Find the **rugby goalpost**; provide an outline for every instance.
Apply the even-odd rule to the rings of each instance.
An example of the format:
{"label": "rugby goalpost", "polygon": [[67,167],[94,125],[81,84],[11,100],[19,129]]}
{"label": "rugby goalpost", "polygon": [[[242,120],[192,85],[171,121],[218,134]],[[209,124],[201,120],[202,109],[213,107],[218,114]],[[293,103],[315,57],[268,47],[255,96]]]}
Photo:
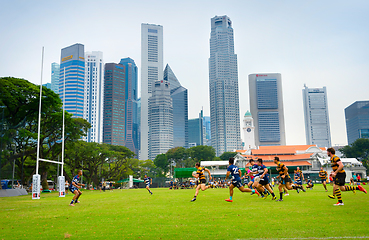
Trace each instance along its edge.
{"label": "rugby goalpost", "polygon": [[62,154],[61,161],[62,162],[39,158],[40,144],[40,134],[41,116],[42,94],[42,84],[43,70],[44,50],[44,46],[42,49],[42,53],[41,76],[40,91],[39,98],[40,96],[39,105],[38,128],[37,151],[36,168],[36,172],[33,176],[32,187],[32,199],[40,199],[40,186],[41,178],[38,173],[39,167],[39,161],[49,162],[50,163],[61,164],[61,173],[58,177],[59,197],[65,197],[65,177],[63,176],[64,156],[64,148],[65,116],[65,69],[64,67],[63,90],[63,112],[62,135]]}

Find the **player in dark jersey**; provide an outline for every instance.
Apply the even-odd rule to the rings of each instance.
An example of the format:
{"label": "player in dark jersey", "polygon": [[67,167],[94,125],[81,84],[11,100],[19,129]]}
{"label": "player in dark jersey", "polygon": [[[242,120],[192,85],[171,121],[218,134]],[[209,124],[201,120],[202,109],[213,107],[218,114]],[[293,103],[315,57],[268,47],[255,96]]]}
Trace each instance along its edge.
{"label": "player in dark jersey", "polygon": [[153,194],[150,189],[150,185],[152,184],[152,179],[145,174],[144,181],[146,185],[146,188],[151,195]]}
{"label": "player in dark jersey", "polygon": [[[294,180],[296,185],[301,186],[302,190],[305,192],[306,192],[302,184],[301,175],[301,173],[297,170],[295,170],[294,173]],[[299,189],[297,189],[297,193],[299,193]]]}
{"label": "player in dark jersey", "polygon": [[360,185],[356,187],[352,186],[345,186],[345,182],[346,174],[345,170],[343,169],[344,167],[340,159],[340,158],[335,155],[335,149],[331,148],[328,148],[327,151],[328,156],[330,157],[332,170],[333,170],[330,175],[333,179],[334,183],[333,188],[333,195],[329,195],[327,196],[333,199],[337,196],[338,201],[339,202],[333,205],[338,206],[344,205],[341,195],[341,191],[350,191],[359,190],[365,192],[363,193],[367,193],[367,191]]}
{"label": "player in dark jersey", "polygon": [[310,188],[308,189],[312,190],[314,186],[314,184],[311,179],[309,179],[307,180],[307,184],[306,188]]}
{"label": "player in dark jersey", "polygon": [[270,193],[272,196],[272,200],[274,200],[277,198],[276,197],[273,191],[270,186],[269,182],[269,177],[268,170],[264,164],[263,165],[263,160],[260,158],[258,158],[257,163],[257,172],[255,175],[254,183],[253,185],[258,191],[264,200]]}
{"label": "player in dark jersey", "polygon": [[328,191],[326,186],[326,182],[328,174],[327,171],[323,170],[323,167],[321,167],[321,169],[319,173],[319,177],[321,178],[321,181],[327,193],[327,191]]}
{"label": "player in dark jersey", "polygon": [[303,190],[301,186],[297,186],[293,184],[292,185],[292,181],[288,173],[288,169],[284,164],[279,161],[279,157],[274,157],[274,163],[277,165],[276,170],[278,171],[280,178],[279,187],[280,197],[281,198],[276,201],[283,201],[283,186],[285,186],[288,190],[295,189],[295,190],[299,189]]}
{"label": "player in dark jersey", "polygon": [[196,191],[194,197],[191,201],[191,202],[195,201],[200,189],[203,191],[207,190],[206,189],[214,187],[212,185],[206,186],[204,185],[206,184],[205,171],[208,172],[210,181],[212,179],[211,174],[209,169],[205,168],[200,166],[200,163],[196,163],[195,166],[197,170],[196,173],[193,174],[193,177],[198,178],[198,184],[196,188]]}
{"label": "player in dark jersey", "polygon": [[80,186],[85,186],[85,184],[83,184],[79,183],[80,177],[81,175],[82,177],[82,170],[78,170],[78,174],[74,177],[70,185],[69,184],[69,189],[74,195],[74,196],[70,204],[70,206],[76,206],[72,203],[79,203],[78,199],[82,194],[83,193],[79,190]]}
{"label": "player in dark jersey", "polygon": [[[257,172],[258,165],[257,165],[253,159],[250,159],[249,162],[250,166],[249,170],[251,171],[249,172],[248,173],[248,177],[249,175],[251,180],[248,184],[248,187],[251,189],[253,189],[254,180],[255,176],[254,178],[254,173]],[[251,195],[253,194],[255,193],[251,193]]]}
{"label": "player in dark jersey", "polygon": [[230,198],[225,200],[225,201],[229,202],[233,202],[233,190],[236,186],[241,192],[250,192],[255,193],[259,195],[259,194],[256,190],[243,187],[241,181],[241,175],[242,175],[241,171],[238,167],[234,165],[234,158],[232,157],[230,158],[229,159],[229,165],[227,169],[226,180],[230,175],[231,177],[231,183],[229,187],[230,194]]}

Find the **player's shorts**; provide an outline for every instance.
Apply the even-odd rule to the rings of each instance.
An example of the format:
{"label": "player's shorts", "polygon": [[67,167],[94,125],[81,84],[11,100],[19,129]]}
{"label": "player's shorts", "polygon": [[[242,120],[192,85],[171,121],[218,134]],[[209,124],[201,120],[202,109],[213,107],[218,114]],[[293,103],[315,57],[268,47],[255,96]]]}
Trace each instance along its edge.
{"label": "player's shorts", "polygon": [[78,188],[74,186],[70,186],[72,187],[69,187],[69,189],[73,194],[75,190],[78,190]]}
{"label": "player's shorts", "polygon": [[290,177],[288,176],[289,177],[285,176],[285,178],[282,178],[281,176],[280,181],[281,179],[280,184],[285,185],[288,183],[292,183],[292,181]]}
{"label": "player's shorts", "polygon": [[259,184],[263,185],[264,186],[268,184],[269,184],[269,178],[266,176],[263,177],[265,178],[261,178],[259,182]]}
{"label": "player's shorts", "polygon": [[242,184],[240,180],[232,180],[231,182],[233,186],[237,187],[238,188],[242,187]]}
{"label": "player's shorts", "polygon": [[327,179],[321,179],[321,183],[326,182]]}
{"label": "player's shorts", "polygon": [[199,179],[199,184],[205,184],[206,183],[206,179]]}
{"label": "player's shorts", "polygon": [[150,187],[150,183],[146,183],[146,187]]}
{"label": "player's shorts", "polygon": [[295,184],[300,185],[302,185],[302,181],[300,180],[301,181],[296,181]]}
{"label": "player's shorts", "polygon": [[334,179],[334,183],[339,186],[344,186],[345,184],[346,172],[342,172],[344,173],[337,173]]}

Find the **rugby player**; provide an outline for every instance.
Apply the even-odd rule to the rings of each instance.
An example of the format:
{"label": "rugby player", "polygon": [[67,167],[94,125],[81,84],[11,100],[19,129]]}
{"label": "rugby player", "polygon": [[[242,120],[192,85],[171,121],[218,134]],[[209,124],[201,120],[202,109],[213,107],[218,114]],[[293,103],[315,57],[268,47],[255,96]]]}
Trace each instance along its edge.
{"label": "rugby player", "polygon": [[209,188],[210,188],[214,187],[212,185],[206,186],[205,187],[206,180],[204,172],[208,172],[210,181],[212,179],[211,174],[209,169],[205,168],[200,166],[200,163],[196,163],[195,166],[197,170],[196,173],[193,174],[193,177],[198,178],[198,184],[196,188],[196,191],[194,197],[191,201],[191,202],[195,201],[200,189],[203,191],[204,191]]}
{"label": "rugby player", "polygon": [[85,186],[85,184],[83,184],[79,183],[80,177],[81,175],[82,177],[82,170],[78,170],[78,174],[74,177],[70,185],[69,184],[69,189],[74,195],[74,196],[70,204],[70,206],[76,206],[72,203],[79,203],[78,199],[82,194],[82,192],[78,189],[82,187],[80,186]]}
{"label": "rugby player", "polygon": [[236,186],[241,192],[250,192],[255,193],[258,195],[259,195],[258,191],[253,189],[245,188],[242,186],[241,179],[241,175],[242,175],[241,171],[238,167],[234,165],[234,158],[232,157],[230,158],[229,159],[229,165],[227,169],[226,180],[230,175],[232,176],[231,181],[231,183],[229,187],[230,194],[230,198],[225,200],[225,201],[229,202],[233,202],[233,190]]}
{"label": "rugby player", "polygon": [[339,157],[335,155],[335,149],[331,148],[328,148],[327,151],[328,156],[330,157],[332,170],[333,170],[330,175],[333,179],[334,183],[333,188],[333,195],[328,195],[329,198],[335,199],[336,196],[338,200],[338,203],[334,204],[336,206],[340,206],[344,205],[343,201],[342,200],[341,191],[350,191],[359,190],[365,193],[367,193],[367,191],[360,185],[356,186],[345,186],[345,182],[346,174],[345,170],[343,169],[344,167]]}
{"label": "rugby player", "polygon": [[272,196],[272,200],[274,200],[277,198],[276,197],[273,191],[270,186],[269,181],[269,177],[268,170],[264,164],[263,166],[263,160],[260,158],[258,158],[257,162],[258,167],[257,169],[257,173],[255,176],[254,185],[253,185],[259,192],[264,200],[270,193]]}
{"label": "rugby player", "polygon": [[312,190],[314,186],[314,184],[311,179],[309,179],[307,180],[307,184],[306,188],[310,188],[308,189]]}
{"label": "rugby player", "polygon": [[150,185],[152,184],[152,179],[145,174],[144,181],[146,185],[146,188],[151,195],[153,194],[150,189]]}
{"label": "rugby player", "polygon": [[[301,186],[302,190],[305,192],[306,192],[302,184],[300,172],[297,170],[295,170],[294,173],[294,180],[296,185]],[[299,193],[299,189],[297,189],[297,193]]]}
{"label": "rugby player", "polygon": [[319,173],[319,177],[321,178],[321,181],[327,193],[327,191],[328,191],[326,186],[326,182],[328,174],[327,171],[323,170],[323,167],[321,167],[321,169]]}

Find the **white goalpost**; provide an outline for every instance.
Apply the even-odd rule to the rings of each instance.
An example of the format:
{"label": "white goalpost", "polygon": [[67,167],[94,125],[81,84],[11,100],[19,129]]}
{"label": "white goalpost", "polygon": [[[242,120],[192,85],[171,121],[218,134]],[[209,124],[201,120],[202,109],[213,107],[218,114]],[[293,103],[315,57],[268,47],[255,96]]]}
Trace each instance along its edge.
{"label": "white goalpost", "polygon": [[65,197],[65,177],[63,176],[64,156],[64,148],[65,116],[65,111],[64,113],[65,107],[65,69],[64,67],[63,98],[63,113],[62,136],[62,156],[61,161],[62,162],[45,159],[43,159],[39,157],[40,145],[40,136],[41,114],[42,92],[42,82],[43,68],[44,50],[44,46],[42,49],[41,79],[40,88],[39,114],[38,119],[38,132],[37,151],[36,168],[36,172],[34,176],[33,174],[32,189],[32,199],[40,199],[40,185],[41,179],[39,173],[38,175],[39,165],[39,161],[50,162],[50,163],[61,164],[61,173],[58,177],[59,198],[60,197]]}

